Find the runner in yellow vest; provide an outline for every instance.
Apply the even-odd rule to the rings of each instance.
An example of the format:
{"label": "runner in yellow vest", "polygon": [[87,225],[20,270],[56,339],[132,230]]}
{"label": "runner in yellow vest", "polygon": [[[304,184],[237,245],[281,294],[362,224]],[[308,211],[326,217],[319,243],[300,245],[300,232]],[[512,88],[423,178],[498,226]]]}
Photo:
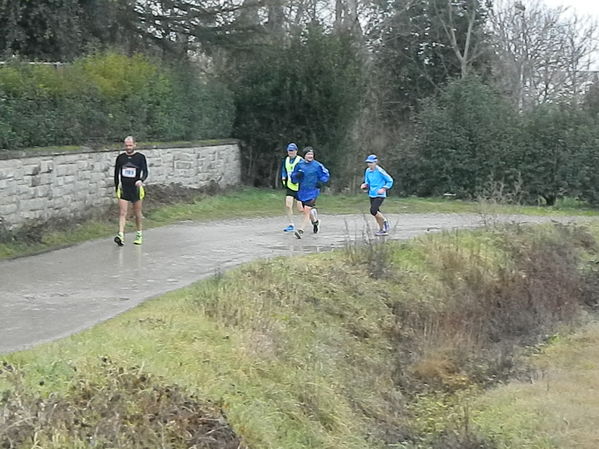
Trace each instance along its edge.
{"label": "runner in yellow vest", "polygon": [[283,160],[282,164],[281,173],[282,183],[286,190],[285,203],[289,225],[284,230],[284,232],[293,232],[295,229],[293,219],[293,204],[295,200],[298,211],[302,213],[303,209],[301,202],[297,198],[299,184],[291,182],[291,174],[296,166],[302,159],[302,157],[297,155],[298,148],[295,143],[290,143],[287,147],[288,156]]}

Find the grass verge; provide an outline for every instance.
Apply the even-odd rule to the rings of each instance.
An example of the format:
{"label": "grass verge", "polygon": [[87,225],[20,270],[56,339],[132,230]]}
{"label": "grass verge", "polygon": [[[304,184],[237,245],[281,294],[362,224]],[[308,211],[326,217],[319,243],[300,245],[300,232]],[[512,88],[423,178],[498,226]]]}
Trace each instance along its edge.
{"label": "grass verge", "polygon": [[[408,243],[370,242],[365,247],[349,246],[344,250],[292,259],[281,258],[253,263],[146,303],[118,317],[75,336],[4,357],[6,365],[19,372],[25,404],[48,399],[71,401],[87,390],[79,385],[104,385],[124,373],[142,373],[190,395],[219,404],[232,427],[248,447],[255,449],[343,448],[347,449],[392,448],[494,449],[498,447],[497,433],[482,425],[474,427],[466,405],[485,388],[515,376],[529,376],[530,370],[521,368],[520,358],[547,338],[582,320],[593,286],[586,261],[597,257],[594,237],[581,227],[555,225],[534,228],[516,227],[486,232],[431,234]],[[79,447],[81,436],[40,424],[18,434],[23,447],[31,447],[36,437],[65,442],[68,447]],[[0,379],[0,410],[16,389],[5,369]],[[93,397],[100,402],[124,393],[117,382],[117,389],[95,388]],[[117,368],[107,374],[104,360]],[[126,426],[128,422],[116,420],[114,426]]]}
{"label": "grass verge", "polygon": [[514,381],[484,394],[473,403],[472,419],[484,433],[491,435],[501,449],[515,448],[532,449],[565,449],[569,448],[594,449],[598,447],[599,429],[596,425],[599,419],[599,379],[596,372],[599,362],[599,325],[595,322],[570,335],[556,336],[552,344],[532,357],[532,376],[526,381]]}

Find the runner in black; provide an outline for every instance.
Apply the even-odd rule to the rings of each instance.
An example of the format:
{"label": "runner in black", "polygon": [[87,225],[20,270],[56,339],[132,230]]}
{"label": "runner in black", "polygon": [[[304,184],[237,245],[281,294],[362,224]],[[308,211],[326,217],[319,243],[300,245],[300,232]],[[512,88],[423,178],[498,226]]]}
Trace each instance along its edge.
{"label": "runner in black", "polygon": [[145,195],[143,183],[148,175],[148,171],[146,159],[144,155],[135,151],[136,145],[134,138],[130,135],[124,139],[125,151],[116,158],[114,177],[116,195],[119,200],[119,231],[113,240],[121,247],[124,243],[124,232],[129,202],[133,204],[135,214],[136,226],[136,237],[133,243],[137,245],[142,245],[142,203]]}

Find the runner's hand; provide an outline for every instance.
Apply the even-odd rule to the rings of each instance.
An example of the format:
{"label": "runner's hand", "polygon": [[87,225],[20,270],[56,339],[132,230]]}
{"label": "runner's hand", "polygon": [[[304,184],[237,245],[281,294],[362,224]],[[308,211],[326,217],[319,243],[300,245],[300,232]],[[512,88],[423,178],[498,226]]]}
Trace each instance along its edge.
{"label": "runner's hand", "polygon": [[139,181],[136,181],[135,185],[138,187],[140,187],[144,184],[143,183],[141,180],[137,180]]}

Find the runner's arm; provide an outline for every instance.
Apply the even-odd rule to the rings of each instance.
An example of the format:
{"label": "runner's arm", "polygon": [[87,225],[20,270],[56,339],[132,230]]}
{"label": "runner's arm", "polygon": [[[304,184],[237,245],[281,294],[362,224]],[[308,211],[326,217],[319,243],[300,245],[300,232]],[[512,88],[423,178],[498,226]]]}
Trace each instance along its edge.
{"label": "runner's arm", "polygon": [[291,175],[291,180],[293,183],[297,183],[301,181],[304,175],[303,171],[301,167],[301,163],[300,161],[295,167]]}
{"label": "runner's arm", "polygon": [[324,165],[320,164],[320,168],[319,179],[318,179],[320,183],[326,183],[328,182],[330,178],[330,174],[328,170]]}
{"label": "runner's arm", "polygon": [[118,190],[119,182],[120,168],[121,164],[120,161],[120,157],[117,157],[115,162],[114,175],[114,179],[115,191]]}
{"label": "runner's arm", "polygon": [[144,155],[142,155],[142,165],[141,169],[143,174],[142,175],[140,179],[144,183],[147,178],[149,173],[148,172],[148,168],[147,161]]}
{"label": "runner's arm", "polygon": [[383,169],[379,167],[380,168],[380,172],[384,179],[385,183],[382,188],[386,189],[384,190],[389,190],[393,185],[394,181],[392,177]]}
{"label": "runner's arm", "polygon": [[284,186],[285,188],[287,179],[290,174],[287,173],[285,161],[287,160],[283,159],[282,161],[281,170],[281,177],[283,188]]}
{"label": "runner's arm", "polygon": [[362,190],[366,190],[369,188],[368,175],[368,169],[366,169],[364,173],[363,182],[360,187]]}

